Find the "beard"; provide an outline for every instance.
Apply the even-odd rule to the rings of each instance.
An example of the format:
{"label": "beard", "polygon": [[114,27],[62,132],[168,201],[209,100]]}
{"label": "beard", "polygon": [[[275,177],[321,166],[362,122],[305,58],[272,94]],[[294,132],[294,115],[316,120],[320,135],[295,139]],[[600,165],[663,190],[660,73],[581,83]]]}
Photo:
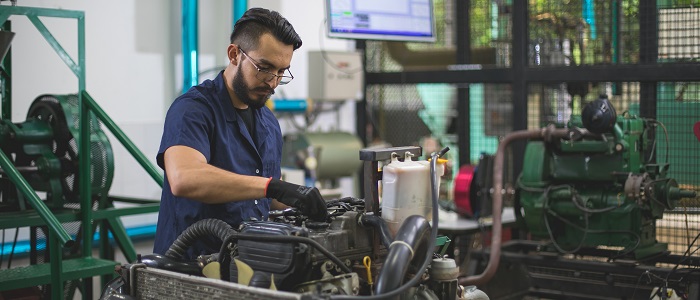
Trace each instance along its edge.
{"label": "beard", "polygon": [[[254,109],[259,109],[264,106],[269,97],[275,93],[274,90],[268,87],[262,87],[250,88],[246,85],[244,75],[241,69],[241,64],[239,64],[237,72],[232,81],[232,84],[235,95],[245,104]],[[252,92],[257,98],[250,97]],[[264,92],[264,95],[260,96],[259,92]]]}

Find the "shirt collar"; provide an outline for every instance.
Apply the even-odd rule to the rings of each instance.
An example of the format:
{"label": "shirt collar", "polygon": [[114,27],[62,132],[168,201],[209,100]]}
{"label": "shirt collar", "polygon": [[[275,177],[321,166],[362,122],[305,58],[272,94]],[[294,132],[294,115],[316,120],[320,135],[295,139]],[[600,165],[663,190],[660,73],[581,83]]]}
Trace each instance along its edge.
{"label": "shirt collar", "polygon": [[214,84],[215,84],[218,97],[222,103],[221,104],[224,110],[224,114],[227,122],[236,122],[238,118],[237,112],[236,111],[231,100],[230,95],[227,90],[222,70],[214,80]]}

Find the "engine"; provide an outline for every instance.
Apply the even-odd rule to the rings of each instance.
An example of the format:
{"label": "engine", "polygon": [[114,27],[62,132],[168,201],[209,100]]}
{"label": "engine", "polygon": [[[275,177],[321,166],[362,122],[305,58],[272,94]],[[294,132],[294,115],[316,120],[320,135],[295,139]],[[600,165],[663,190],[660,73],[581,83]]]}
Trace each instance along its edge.
{"label": "engine", "polygon": [[[201,220],[183,232],[164,255],[153,254],[140,256],[138,263],[124,265],[119,271],[120,275],[104,290],[103,299],[128,295],[141,299],[211,297],[212,294],[234,298],[241,297],[256,299],[303,299],[344,297],[379,296],[386,298],[437,299],[453,299],[467,297],[471,299],[488,299],[479,289],[461,287],[458,282],[459,270],[454,260],[436,254],[437,228],[433,227],[426,216],[411,215],[402,220],[399,229],[395,232],[381,216],[381,209],[377,197],[362,199],[348,197],[326,201],[329,215],[325,222],[313,222],[294,208],[270,212],[268,221],[247,221],[234,228],[222,221],[214,219]],[[374,180],[379,178],[376,163],[401,153],[410,152],[419,156],[421,149],[415,146],[372,150],[359,156],[370,166],[365,168],[367,178]],[[187,261],[182,259],[190,245],[199,239],[214,236],[222,241],[221,251],[201,256],[194,261]],[[436,181],[436,163],[432,163],[430,176]],[[367,194],[377,196],[375,184]],[[433,224],[437,221],[437,209],[432,214]],[[434,154],[434,161],[448,149],[444,149],[440,154]],[[193,289],[207,294],[193,294]],[[435,196],[432,203],[438,203]]]}
{"label": "engine", "polygon": [[[257,240],[240,240],[230,254],[257,272],[262,272],[275,278],[275,284],[278,289],[302,293],[307,292],[337,293],[351,295],[360,293],[359,281],[368,282],[367,271],[361,272],[365,267],[363,263],[364,257],[372,257],[373,228],[368,225],[363,227],[359,222],[363,213],[364,201],[353,198],[345,198],[329,202],[328,206],[332,221],[328,223],[324,222],[310,222],[293,208],[283,211],[271,211],[271,221],[257,222],[249,222],[242,224],[240,230],[241,234],[263,236],[263,235],[301,237],[308,238],[313,244],[300,242],[284,243],[275,243]],[[230,282],[239,282],[239,273],[235,262],[231,263]],[[270,287],[270,281],[262,283],[261,287]],[[329,258],[328,253],[332,253],[333,259]],[[311,245],[321,245],[316,247]]]}
{"label": "engine", "polygon": [[574,118],[570,123],[568,136],[542,141],[530,141],[526,148],[523,171],[518,183],[518,192],[529,232],[536,238],[550,239],[558,252],[573,253],[587,247],[606,246],[621,248],[620,255],[633,255],[636,259],[666,251],[666,245],[656,241],[655,220],[663,217],[664,210],[674,208],[678,200],[684,197],[695,197],[695,192],[680,189],[675,180],[667,176],[669,166],[666,161],[654,162],[648,158],[653,156],[656,122],[627,114],[619,117],[607,98],[603,97],[592,102],[584,108],[580,118]]}

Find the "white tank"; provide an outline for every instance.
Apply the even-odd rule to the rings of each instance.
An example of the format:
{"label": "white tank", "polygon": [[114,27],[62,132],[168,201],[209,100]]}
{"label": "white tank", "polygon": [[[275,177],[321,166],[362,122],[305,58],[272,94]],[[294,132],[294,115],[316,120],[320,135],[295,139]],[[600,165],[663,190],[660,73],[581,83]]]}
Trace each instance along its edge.
{"label": "white tank", "polygon": [[[430,177],[430,161],[412,161],[410,152],[406,152],[404,162],[398,160],[399,155],[392,153],[392,159],[390,163],[383,167],[382,182],[382,197],[381,201],[382,211],[382,218],[386,221],[391,232],[395,236],[398,230],[406,218],[412,215],[419,215],[425,217],[428,221],[432,221],[432,197]],[[438,188],[439,186],[439,178],[444,174],[444,161],[438,160],[436,171],[438,178]]]}

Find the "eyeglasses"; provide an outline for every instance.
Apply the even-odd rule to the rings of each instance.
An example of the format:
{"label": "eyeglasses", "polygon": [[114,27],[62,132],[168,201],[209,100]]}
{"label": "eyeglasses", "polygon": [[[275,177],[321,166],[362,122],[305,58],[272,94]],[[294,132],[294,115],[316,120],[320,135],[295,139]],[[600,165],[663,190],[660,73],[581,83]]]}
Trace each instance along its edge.
{"label": "eyeglasses", "polygon": [[289,83],[294,77],[289,69],[287,69],[283,72],[287,72],[288,75],[278,75],[264,69],[260,68],[256,62],[241,49],[239,48],[242,54],[246,56],[250,60],[251,64],[257,69],[256,78],[263,82],[268,82],[274,79],[279,85],[284,85]]}

